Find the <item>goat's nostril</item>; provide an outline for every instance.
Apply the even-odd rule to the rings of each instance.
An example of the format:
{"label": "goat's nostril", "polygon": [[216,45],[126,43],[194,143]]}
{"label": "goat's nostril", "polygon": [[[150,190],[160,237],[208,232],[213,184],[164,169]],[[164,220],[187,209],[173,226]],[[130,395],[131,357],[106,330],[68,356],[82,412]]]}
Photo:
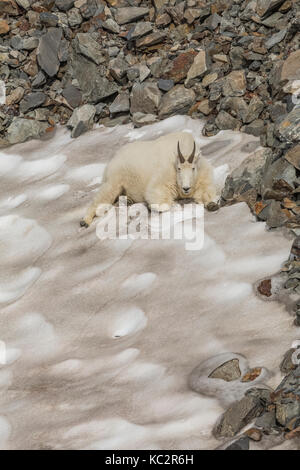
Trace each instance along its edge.
{"label": "goat's nostril", "polygon": [[187,192],[190,190],[190,187],[183,187],[183,189],[186,193]]}

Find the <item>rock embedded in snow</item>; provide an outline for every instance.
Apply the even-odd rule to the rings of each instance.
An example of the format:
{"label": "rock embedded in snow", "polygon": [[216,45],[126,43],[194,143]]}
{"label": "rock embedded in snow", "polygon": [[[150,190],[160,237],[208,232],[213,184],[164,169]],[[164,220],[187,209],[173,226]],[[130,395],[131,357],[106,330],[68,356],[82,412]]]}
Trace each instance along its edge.
{"label": "rock embedded in snow", "polygon": [[217,438],[224,437],[233,437],[244,427],[252,421],[262,413],[263,407],[259,399],[252,396],[246,396],[239,401],[233,404],[223,415],[219,422],[214,429],[214,433]]}
{"label": "rock embedded in snow", "polygon": [[215,121],[217,126],[220,130],[231,130],[229,129],[235,130],[239,130],[241,126],[241,124],[239,120],[234,118],[228,113],[224,111],[220,111]]}
{"label": "rock embedded in snow", "polygon": [[159,109],[159,117],[162,119],[176,113],[179,114],[186,114],[194,102],[195,98],[195,92],[191,89],[187,89],[182,85],[177,85],[173,88],[162,97],[161,103]]}
{"label": "rock embedded in snow", "polygon": [[249,436],[245,436],[243,437],[242,437],[225,448],[225,450],[232,451],[238,450],[239,451],[245,450],[249,450],[250,448]]}
{"label": "rock embedded in snow", "polygon": [[93,120],[96,112],[96,108],[92,105],[84,105],[79,108],[75,109],[70,119],[66,125],[72,129],[71,136],[74,138],[78,137],[85,132],[93,127]]}
{"label": "rock embedded in snow", "polygon": [[239,360],[237,359],[232,359],[232,360],[225,363],[220,366],[209,375],[209,378],[220,379],[227,381],[225,382],[230,382],[236,380],[237,380],[241,377],[241,373],[239,365]]}
{"label": "rock embedded in snow", "polygon": [[8,140],[10,144],[14,144],[24,142],[30,139],[37,139],[41,137],[46,131],[49,126],[48,124],[44,122],[31,120],[20,118],[14,118],[14,119],[9,127],[7,132],[8,136]]}

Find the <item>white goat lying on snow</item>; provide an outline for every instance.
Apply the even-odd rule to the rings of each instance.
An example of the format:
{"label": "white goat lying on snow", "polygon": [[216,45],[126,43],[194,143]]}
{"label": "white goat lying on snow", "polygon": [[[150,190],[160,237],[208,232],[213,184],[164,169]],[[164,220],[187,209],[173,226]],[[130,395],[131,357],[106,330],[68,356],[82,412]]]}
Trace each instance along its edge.
{"label": "white goat lying on snow", "polygon": [[202,203],[206,206],[216,198],[216,191],[213,179],[213,171],[211,166],[201,155],[200,151],[196,151],[196,146],[192,134],[182,132],[165,135],[153,141],[139,141],[128,144],[118,151],[106,168],[100,189],[85,218],[81,222],[82,226],[88,227],[96,215],[97,207],[101,204],[105,205],[114,203],[120,195],[126,195],[129,200],[134,203],[146,202],[151,209],[152,204],[156,211],[168,211],[176,199],[193,198],[196,203]]}

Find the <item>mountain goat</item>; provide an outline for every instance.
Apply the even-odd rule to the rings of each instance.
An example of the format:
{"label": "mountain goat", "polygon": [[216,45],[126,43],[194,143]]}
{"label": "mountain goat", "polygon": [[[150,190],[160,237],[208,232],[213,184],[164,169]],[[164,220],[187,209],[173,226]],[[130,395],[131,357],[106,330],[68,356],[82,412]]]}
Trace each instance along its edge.
{"label": "mountain goat", "polygon": [[197,203],[202,203],[206,206],[215,199],[216,193],[211,165],[202,157],[200,151],[196,151],[196,146],[193,136],[189,133],[180,132],[166,135],[152,141],[139,141],[127,144],[119,150],[107,166],[104,173],[103,181],[93,203],[87,212],[85,218],[80,222],[81,226],[89,227],[95,215],[99,215],[98,206],[103,205],[113,204],[120,195],[126,195],[131,202],[137,203],[146,202],[150,208],[160,211],[165,211],[169,210],[174,201],[180,199],[191,198]]}

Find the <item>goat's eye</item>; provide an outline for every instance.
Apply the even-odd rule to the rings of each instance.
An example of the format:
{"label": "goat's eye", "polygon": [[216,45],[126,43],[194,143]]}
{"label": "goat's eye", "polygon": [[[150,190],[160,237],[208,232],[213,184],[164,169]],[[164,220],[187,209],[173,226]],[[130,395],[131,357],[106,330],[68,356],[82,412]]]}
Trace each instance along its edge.
{"label": "goat's eye", "polygon": [[178,168],[178,171],[181,171],[181,168]]}

